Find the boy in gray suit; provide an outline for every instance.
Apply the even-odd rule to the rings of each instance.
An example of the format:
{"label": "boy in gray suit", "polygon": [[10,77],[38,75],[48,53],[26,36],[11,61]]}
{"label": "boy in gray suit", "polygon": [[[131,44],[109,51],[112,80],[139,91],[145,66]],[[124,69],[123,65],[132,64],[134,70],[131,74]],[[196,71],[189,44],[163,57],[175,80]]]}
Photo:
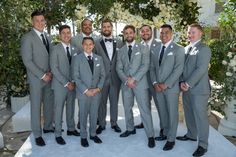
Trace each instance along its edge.
{"label": "boy in gray suit", "polygon": [[203,28],[198,24],[193,24],[188,27],[187,36],[188,34],[188,39],[190,43],[185,49],[185,64],[180,85],[180,87],[183,92],[183,104],[187,129],[187,133],[183,136],[176,137],[178,140],[185,141],[189,140],[192,141],[196,141],[198,136],[198,147],[192,156],[203,156],[207,152],[209,132],[209,125],[207,111],[208,100],[210,95],[210,86],[208,74],[208,66],[210,61],[211,55],[211,51],[208,46],[201,42],[201,38],[203,34]]}
{"label": "boy in gray suit", "polygon": [[63,111],[64,107],[65,104],[66,106],[66,114],[67,134],[68,136],[75,135],[73,136],[78,136],[80,135],[75,129],[74,115],[75,101],[75,84],[73,80],[72,79],[73,66],[72,61],[73,56],[77,54],[77,49],[70,44],[71,36],[71,30],[69,26],[67,25],[62,25],[59,29],[59,35],[61,42],[55,46],[54,45],[53,50],[50,56],[50,65],[52,72],[54,76],[52,82],[52,89],[54,89],[55,101],[54,99],[55,105],[55,137],[57,143],[63,145],[67,143],[64,140],[61,135]]}
{"label": "boy in gray suit", "polygon": [[43,132],[46,133],[54,132],[53,125],[52,126],[53,120],[53,102],[54,98],[53,95],[53,91],[51,90],[51,86],[52,74],[50,70],[49,63],[49,56],[52,44],[51,45],[51,40],[48,35],[44,32],[45,24],[46,23],[43,12],[36,10],[31,15],[32,23],[33,27],[32,30],[24,35],[21,40],[21,51],[22,59],[26,68],[27,72],[27,77],[30,88],[31,115],[31,126],[33,134],[35,138],[36,145],[44,147],[45,143],[42,137],[41,120],[41,105],[43,102],[43,111],[44,123]]}
{"label": "boy in gray suit", "polygon": [[96,54],[92,53],[94,46],[94,42],[93,38],[89,37],[85,37],[82,43],[84,52],[79,54],[80,55],[75,56],[74,65],[74,79],[76,83],[76,91],[77,97],[79,101],[80,107],[79,113],[80,117],[80,126],[81,140],[81,144],[84,148],[89,146],[87,139],[87,119],[89,114],[90,127],[89,131],[90,139],[97,143],[102,143],[101,139],[96,135],[96,125],[98,114],[98,109],[101,99],[101,92],[105,79],[105,72],[102,58]]}
{"label": "boy in gray suit", "polygon": [[136,134],[136,131],[134,127],[134,122],[132,108],[134,104],[134,95],[137,101],[145,131],[148,138],[148,146],[151,148],[155,147],[154,132],[151,113],[150,107],[150,103],[148,95],[148,85],[147,78],[146,74],[149,68],[150,58],[148,48],[141,44],[135,42],[135,27],[131,25],[126,25],[123,30],[124,35],[126,43],[118,52],[116,69],[119,76],[122,82],[121,89],[122,87],[122,96],[125,114],[126,128],[127,130],[120,135],[120,137],[127,137],[132,134]]}

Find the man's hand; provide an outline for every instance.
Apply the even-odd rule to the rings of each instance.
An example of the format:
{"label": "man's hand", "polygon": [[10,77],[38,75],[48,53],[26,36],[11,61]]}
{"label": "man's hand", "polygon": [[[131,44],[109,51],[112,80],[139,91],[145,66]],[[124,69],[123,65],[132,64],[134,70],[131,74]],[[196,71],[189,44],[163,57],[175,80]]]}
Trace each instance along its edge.
{"label": "man's hand", "polygon": [[167,89],[167,85],[164,83],[160,83],[159,86],[163,92],[165,89]]}
{"label": "man's hand", "polygon": [[188,91],[189,90],[189,86],[184,82],[181,82],[180,85],[180,89],[184,92]]}
{"label": "man's hand", "polygon": [[127,84],[128,87],[131,88],[135,88],[136,86],[136,80],[131,77],[128,77]]}
{"label": "man's hand", "polygon": [[157,82],[156,84],[155,82],[154,87],[155,91],[158,92],[162,92],[162,89]]}
{"label": "man's hand", "polygon": [[90,97],[94,96],[94,94],[92,90],[93,89],[88,89],[85,94],[86,94],[86,96]]}
{"label": "man's hand", "polygon": [[67,87],[69,91],[71,91],[75,89],[75,83],[73,82],[69,82],[66,87]]}
{"label": "man's hand", "polygon": [[47,72],[47,74],[46,72],[42,79],[43,81],[47,83],[51,81],[52,79],[52,73],[51,72]]}

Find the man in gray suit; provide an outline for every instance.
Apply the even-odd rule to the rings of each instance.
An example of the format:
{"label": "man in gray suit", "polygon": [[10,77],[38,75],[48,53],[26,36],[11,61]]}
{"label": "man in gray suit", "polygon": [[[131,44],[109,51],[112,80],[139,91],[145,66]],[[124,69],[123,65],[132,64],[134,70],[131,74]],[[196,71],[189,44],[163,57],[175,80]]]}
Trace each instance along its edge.
{"label": "man in gray suit", "polygon": [[59,29],[59,34],[61,42],[55,46],[54,46],[51,54],[50,55],[50,65],[54,78],[53,76],[52,85],[52,89],[54,89],[54,95],[55,101],[54,99],[55,105],[54,103],[55,109],[55,138],[57,143],[62,145],[66,144],[66,143],[62,137],[61,131],[62,127],[62,121],[64,105],[66,105],[66,114],[67,134],[68,136],[75,135],[73,136],[78,136],[80,135],[75,129],[74,115],[75,101],[75,84],[72,78],[73,67],[72,60],[73,56],[77,54],[77,49],[74,47],[70,45],[71,35],[71,30],[69,26],[67,25],[62,25]]}
{"label": "man in gray suit", "polygon": [[122,87],[122,96],[124,108],[125,116],[126,127],[126,131],[121,134],[120,133],[120,137],[127,137],[132,134],[136,134],[136,131],[134,127],[134,120],[133,115],[132,108],[134,104],[134,95],[137,101],[145,131],[148,138],[148,146],[151,148],[155,147],[154,132],[151,113],[148,94],[148,84],[146,74],[149,68],[150,58],[148,48],[141,44],[135,42],[135,27],[131,25],[126,25],[123,30],[124,37],[126,41],[126,43],[118,52],[116,69],[119,76],[122,82],[121,89]]}
{"label": "man in gray suit", "polygon": [[102,92],[102,100],[99,106],[99,110],[98,115],[99,126],[97,129],[97,134],[99,134],[104,130],[105,130],[106,123],[107,103],[108,98],[109,96],[110,108],[110,118],[111,128],[116,132],[121,132],[121,128],[117,125],[118,109],[118,103],[120,88],[121,82],[117,74],[116,69],[117,54],[117,50],[123,46],[123,43],[119,40],[115,39],[112,35],[113,26],[111,21],[107,19],[106,19],[102,21],[101,27],[101,31],[102,37],[96,41],[95,42],[95,49],[96,53],[102,57],[104,63],[106,75],[105,81]]}
{"label": "man in gray suit", "polygon": [[[140,32],[141,40],[142,38],[141,44],[146,45],[149,49],[149,51],[153,51],[160,43],[156,41],[157,40],[153,38],[152,35],[153,34],[151,26],[147,25],[142,25],[141,29],[140,27]],[[147,78],[149,85],[149,95],[150,105],[151,103],[152,98],[153,98],[156,108],[158,112],[158,115],[160,115],[158,108],[158,105],[156,97],[156,93],[152,84],[150,77],[150,71],[148,71],[147,74]],[[157,137],[154,139],[163,137],[163,128],[161,123],[162,121],[160,120],[160,130],[159,137]],[[140,124],[136,125],[135,124],[135,128],[140,129],[144,127],[142,121]],[[160,116],[158,117],[160,118]]]}
{"label": "man in gray suit", "polygon": [[210,61],[211,55],[211,51],[209,47],[201,42],[201,38],[203,34],[203,28],[198,24],[193,24],[188,27],[188,31],[187,33],[190,44],[185,48],[185,56],[186,56],[183,74],[181,80],[180,87],[183,92],[183,103],[187,128],[187,135],[177,137],[178,140],[187,141],[187,140],[196,141],[198,136],[198,147],[192,156],[200,156],[204,155],[207,150],[208,145],[209,129],[209,125],[207,111],[208,100],[210,95],[210,86],[208,74],[208,66]]}
{"label": "man in gray suit", "polygon": [[183,72],[184,62],[184,48],[178,45],[172,41],[173,32],[171,26],[167,24],[163,24],[160,29],[160,36],[161,42],[151,53],[151,58],[150,75],[152,83],[154,86],[158,103],[160,116],[162,121],[163,129],[163,133],[166,138],[160,138],[156,140],[163,140],[167,139],[167,141],[163,148],[164,152],[170,150],[174,147],[178,123],[178,109],[179,91],[180,93],[179,86],[179,78]]}
{"label": "man in gray suit", "polygon": [[[93,25],[92,27],[93,22],[89,19],[88,18],[84,19],[81,23],[81,26],[82,32],[73,37],[72,37],[71,41],[71,45],[76,47],[78,49],[79,53],[84,52],[82,45],[83,38],[86,37],[92,37],[94,40],[98,38],[98,36],[97,35],[93,33]],[[78,113],[78,119],[77,128],[80,129],[80,124],[79,117],[80,117]]]}
{"label": "man in gray suit", "polygon": [[87,119],[89,115],[89,121],[90,121],[89,125],[90,127],[89,131],[90,135],[90,139],[97,143],[102,143],[101,139],[96,135],[96,125],[99,105],[101,100],[101,92],[105,79],[105,72],[102,58],[92,52],[94,47],[94,42],[93,38],[89,37],[85,37],[82,43],[84,52],[79,54],[80,55],[75,56],[74,67],[74,79],[76,83],[76,91],[80,106],[79,114],[80,116],[80,126],[81,140],[81,144],[84,148],[89,146],[87,139]]}
{"label": "man in gray suit", "polygon": [[72,36],[71,43],[72,45],[78,48],[79,52],[83,52],[82,42],[84,37],[92,37],[94,40],[98,38],[98,36],[97,35],[93,33],[93,25],[92,27],[93,22],[89,19],[88,18],[84,19],[81,23],[81,30],[82,32],[73,37]]}
{"label": "man in gray suit", "polygon": [[54,101],[53,92],[51,89],[51,84],[52,74],[50,70],[49,63],[49,55],[51,47],[51,40],[48,35],[44,31],[45,25],[45,21],[43,13],[39,11],[34,11],[31,15],[33,28],[30,32],[26,33],[22,38],[21,43],[21,53],[24,64],[26,66],[27,72],[28,82],[30,86],[31,115],[31,126],[35,139],[36,145],[44,147],[45,143],[42,137],[41,122],[41,103],[43,103],[43,109],[44,125],[43,129],[44,133],[54,132],[52,122],[53,124],[53,99]]}

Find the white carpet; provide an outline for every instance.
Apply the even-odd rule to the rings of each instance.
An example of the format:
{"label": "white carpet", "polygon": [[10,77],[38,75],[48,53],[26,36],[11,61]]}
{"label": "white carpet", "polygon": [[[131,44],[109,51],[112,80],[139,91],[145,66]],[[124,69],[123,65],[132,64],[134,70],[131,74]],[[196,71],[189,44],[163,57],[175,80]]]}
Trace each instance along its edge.
{"label": "white carpet", "polygon": [[[108,124],[105,131],[103,131],[101,135],[99,135],[103,142],[102,144],[96,144],[92,141],[88,139],[90,147],[85,148],[80,145],[80,137],[70,137],[66,135],[66,126],[63,127],[65,131],[63,134],[63,138],[64,138],[67,144],[62,146],[57,144],[55,140],[54,134],[44,134],[43,137],[47,146],[41,147],[36,146],[34,140],[32,133],[14,157],[190,157],[197,147],[197,142],[188,141],[184,142],[176,140],[175,147],[170,151],[163,151],[162,149],[166,141],[156,142],[156,147],[152,148],[152,149],[147,146],[147,138],[143,129],[136,130],[137,133],[126,138],[120,138],[118,133],[115,133],[110,127],[109,121]],[[214,128],[210,127],[210,132],[208,152],[205,155],[205,157],[236,157],[236,147],[226,139],[218,132]],[[158,134],[159,132],[159,121],[155,107],[152,104],[152,113],[154,125],[155,133]],[[119,105],[119,119],[118,123],[122,130],[125,131],[125,123],[124,118],[123,107],[121,103]],[[186,132],[186,126],[182,123],[180,123],[178,129],[177,135],[184,135]],[[139,112],[136,105],[135,105],[133,110],[136,124],[140,122]],[[107,117],[108,122],[110,117]],[[77,123],[77,116],[75,117]],[[78,111],[76,109],[76,115]]]}

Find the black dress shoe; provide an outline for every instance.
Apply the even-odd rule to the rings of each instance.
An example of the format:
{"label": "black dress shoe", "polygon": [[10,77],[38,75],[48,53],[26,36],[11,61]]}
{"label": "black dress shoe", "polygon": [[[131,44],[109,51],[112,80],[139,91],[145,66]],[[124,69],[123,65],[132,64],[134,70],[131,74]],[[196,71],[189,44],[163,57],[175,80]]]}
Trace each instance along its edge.
{"label": "black dress shoe", "polygon": [[163,148],[164,151],[167,151],[173,149],[173,148],[175,144],[175,142],[171,142],[167,141]]}
{"label": "black dress shoe", "polygon": [[87,142],[87,138],[81,138],[81,145],[84,147],[88,147],[89,145],[88,140]]}
{"label": "black dress shoe", "polygon": [[54,129],[49,130],[43,129],[43,133],[54,133]]}
{"label": "black dress shoe", "polygon": [[55,138],[57,143],[61,145],[65,145],[66,143],[62,137],[60,136]]}
{"label": "black dress shoe", "polygon": [[155,142],[154,137],[150,137],[149,139],[148,137],[148,147],[152,148],[155,147]]}
{"label": "black dress shoe", "polygon": [[162,136],[155,137],[155,140],[159,141],[163,141],[167,139],[167,136],[162,135]]}
{"label": "black dress shoe", "polygon": [[140,124],[133,126],[137,129],[141,129],[145,127],[144,126],[143,123],[140,123]]}
{"label": "black dress shoe", "polygon": [[110,128],[114,129],[114,131],[120,133],[121,131],[120,127],[116,124],[117,125],[115,125]]}
{"label": "black dress shoe", "polygon": [[136,134],[136,130],[135,129],[131,131],[129,131],[127,130],[121,134],[120,133],[120,137],[127,137],[132,134]]}
{"label": "black dress shoe", "polygon": [[96,131],[97,134],[101,134],[104,129],[105,131],[105,127],[99,126]]}
{"label": "black dress shoe", "polygon": [[192,155],[195,157],[199,157],[204,155],[207,151],[208,150],[200,146],[198,146],[198,147],[194,153]]}
{"label": "black dress shoe", "polygon": [[41,146],[45,146],[46,145],[42,137],[37,137],[39,138],[35,138],[36,145]]}
{"label": "black dress shoe", "polygon": [[80,121],[78,121],[77,126],[78,129],[80,129]]}
{"label": "black dress shoe", "polygon": [[177,136],[176,139],[182,141],[188,141],[186,140],[194,141],[198,141],[195,139],[190,138],[185,135],[183,136]]}
{"label": "black dress shoe", "polygon": [[102,140],[97,136],[90,136],[90,139],[94,141],[96,143],[102,143]]}
{"label": "black dress shoe", "polygon": [[69,136],[73,136],[71,135],[76,136],[80,136],[80,133],[76,130],[72,131],[67,131],[67,135]]}

